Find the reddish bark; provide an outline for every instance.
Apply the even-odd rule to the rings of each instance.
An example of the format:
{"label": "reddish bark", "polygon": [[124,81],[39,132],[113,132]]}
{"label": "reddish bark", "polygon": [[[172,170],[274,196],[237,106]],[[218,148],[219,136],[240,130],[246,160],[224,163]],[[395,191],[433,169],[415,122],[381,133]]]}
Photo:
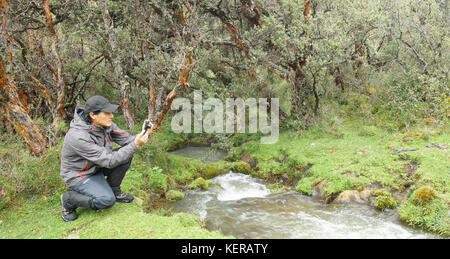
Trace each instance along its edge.
{"label": "reddish bark", "polygon": [[55,104],[53,116],[53,124],[52,122],[53,129],[56,135],[60,133],[58,129],[58,124],[62,122],[65,117],[65,113],[64,106],[66,102],[67,98],[67,91],[62,74],[63,66],[58,50],[58,40],[57,35],[55,31],[53,23],[50,9],[47,0],[43,0],[44,13],[45,13],[47,25],[50,33],[51,39],[51,48],[55,62],[55,67],[49,65],[50,70],[52,71],[55,76],[56,80],[55,89],[56,87],[57,98]]}
{"label": "reddish bark", "polygon": [[[257,25],[261,27],[263,23],[262,24],[261,18],[261,14],[262,14],[258,7],[256,6],[252,0],[240,0],[241,3],[244,10],[244,15],[252,24]],[[252,10],[255,14],[253,16],[251,13]]]}
{"label": "reddish bark", "polygon": [[150,106],[149,104],[148,115],[149,113],[148,119],[152,121],[153,121],[153,117],[155,110],[156,106],[155,91],[154,86],[152,82],[149,82],[149,94],[150,92],[149,100]]}
{"label": "reddish bark", "polygon": [[187,82],[188,78],[193,66],[193,54],[191,50],[185,57],[184,65],[180,70],[178,80],[176,84],[172,90],[167,96],[164,102],[163,102],[161,111],[159,111],[153,124],[154,124],[152,129],[156,131],[160,129],[162,121],[171,107],[171,105],[174,99],[181,94],[183,90],[187,87],[189,87],[189,83]]}
{"label": "reddish bark", "polygon": [[[30,117],[21,101],[18,90],[14,82],[14,76],[7,72],[2,56],[0,56],[0,105],[4,116],[7,120],[24,139],[28,148],[35,156],[41,156],[48,147],[48,144],[46,138]],[[3,40],[2,44],[6,45],[5,53],[9,62],[13,65],[13,58],[11,49],[12,47],[12,38],[9,34],[7,28],[7,10],[8,4],[7,0],[1,0],[2,22],[2,32]]]}
{"label": "reddish bark", "polygon": [[305,4],[303,13],[304,17],[304,21],[307,22],[309,21],[310,8],[310,4],[311,0],[304,0],[304,4]]}
{"label": "reddish bark", "polygon": [[13,75],[7,74],[5,66],[0,56],[0,95],[2,110],[4,110],[4,115],[8,121],[24,139],[28,148],[35,156],[41,156],[48,147],[47,141],[45,137],[38,127],[34,123],[21,102],[20,99],[17,88],[14,83]]}
{"label": "reddish bark", "polygon": [[249,47],[245,44],[236,27],[233,21],[227,17],[227,16],[222,10],[212,7],[210,7],[206,9],[208,12],[217,17],[220,19],[224,28],[230,32],[234,39],[235,43],[238,48],[242,50],[247,58],[250,58],[249,51]]}

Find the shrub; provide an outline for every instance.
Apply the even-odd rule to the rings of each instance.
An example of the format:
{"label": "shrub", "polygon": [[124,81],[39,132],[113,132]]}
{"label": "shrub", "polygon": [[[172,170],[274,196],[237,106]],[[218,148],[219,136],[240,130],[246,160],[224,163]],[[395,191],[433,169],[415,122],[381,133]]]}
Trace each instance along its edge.
{"label": "shrub", "polygon": [[[52,195],[56,192],[61,192],[64,188],[64,184],[60,177],[59,171],[60,169],[60,159],[59,155],[61,146],[59,145],[50,148],[40,157],[35,157],[31,155],[22,147],[17,144],[6,143],[6,148],[0,147],[0,166],[3,170],[0,170],[0,209],[5,207],[21,199],[29,198],[38,195],[47,196]],[[15,153],[10,151],[15,149]]]}
{"label": "shrub", "polygon": [[168,187],[168,176],[162,173],[162,169],[158,167],[153,167],[150,172],[149,175],[147,186],[148,187],[150,191],[158,193],[163,193],[167,191]]}
{"label": "shrub", "polygon": [[422,228],[439,234],[445,237],[450,236],[450,225],[448,213],[448,206],[438,197],[433,189],[429,187],[422,187],[414,192],[407,202],[399,207],[398,212],[400,219],[413,226],[417,226]]}

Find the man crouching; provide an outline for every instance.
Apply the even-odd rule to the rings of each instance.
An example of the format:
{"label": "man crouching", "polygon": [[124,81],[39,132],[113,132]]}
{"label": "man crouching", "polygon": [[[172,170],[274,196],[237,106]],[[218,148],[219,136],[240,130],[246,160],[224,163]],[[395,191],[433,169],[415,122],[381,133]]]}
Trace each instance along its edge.
{"label": "man crouching", "polygon": [[[77,218],[76,208],[104,209],[112,206],[116,202],[131,202],[134,198],[133,196],[122,192],[120,186],[126,172],[130,166],[133,155],[143,144],[147,143],[151,128],[145,131],[143,126],[142,132],[135,136],[131,136],[126,132],[120,129],[112,121],[114,112],[119,106],[111,104],[106,98],[100,96],[94,96],[89,98],[84,106],[77,106],[74,113],[74,118],[70,124],[70,128],[65,137],[62,148],[60,174],[64,182],[70,189],[63,193],[60,198],[62,208],[61,215],[64,221],[71,221]],[[121,148],[113,149],[113,142],[119,144]]]}

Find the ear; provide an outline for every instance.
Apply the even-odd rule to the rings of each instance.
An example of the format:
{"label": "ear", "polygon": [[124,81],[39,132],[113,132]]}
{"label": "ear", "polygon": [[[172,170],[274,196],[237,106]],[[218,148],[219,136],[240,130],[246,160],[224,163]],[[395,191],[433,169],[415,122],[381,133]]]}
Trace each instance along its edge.
{"label": "ear", "polygon": [[94,118],[95,114],[92,112],[90,112],[89,115],[92,121],[93,120],[96,118]]}

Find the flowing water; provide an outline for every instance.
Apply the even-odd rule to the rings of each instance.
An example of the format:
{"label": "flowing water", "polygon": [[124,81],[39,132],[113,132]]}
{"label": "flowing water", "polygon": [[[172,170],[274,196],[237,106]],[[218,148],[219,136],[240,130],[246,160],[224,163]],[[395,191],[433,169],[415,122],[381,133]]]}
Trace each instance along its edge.
{"label": "flowing water", "polygon": [[172,154],[193,158],[199,160],[204,163],[209,163],[213,162],[218,161],[223,158],[226,154],[226,152],[217,149],[213,149],[209,147],[203,146],[197,147],[191,146],[190,146],[177,150],[168,153]]}
{"label": "flowing water", "polygon": [[186,192],[183,200],[171,204],[175,211],[193,213],[198,215],[205,220],[207,228],[213,230],[219,230],[226,235],[230,235],[240,238],[355,238],[439,238],[439,237],[410,227],[400,222],[395,211],[389,211],[381,212],[366,204],[358,203],[325,204],[316,197],[305,196],[294,191],[272,194],[266,187],[264,181],[245,174],[231,172],[214,178],[213,183],[207,190],[191,190]]}

